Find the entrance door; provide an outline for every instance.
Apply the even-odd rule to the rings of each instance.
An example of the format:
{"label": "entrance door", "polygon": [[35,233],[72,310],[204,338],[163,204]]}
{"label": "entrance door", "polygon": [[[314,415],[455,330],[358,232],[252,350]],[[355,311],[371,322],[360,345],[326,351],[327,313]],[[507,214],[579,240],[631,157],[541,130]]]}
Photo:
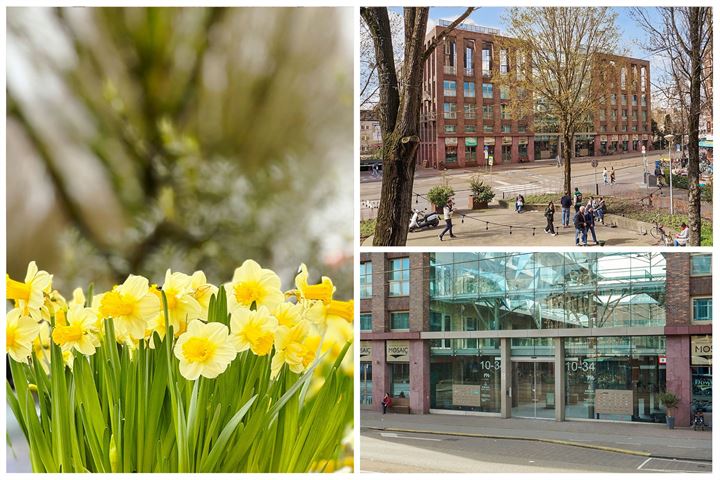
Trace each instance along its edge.
{"label": "entrance door", "polygon": [[545,361],[514,361],[512,376],[512,417],[555,418],[554,363]]}

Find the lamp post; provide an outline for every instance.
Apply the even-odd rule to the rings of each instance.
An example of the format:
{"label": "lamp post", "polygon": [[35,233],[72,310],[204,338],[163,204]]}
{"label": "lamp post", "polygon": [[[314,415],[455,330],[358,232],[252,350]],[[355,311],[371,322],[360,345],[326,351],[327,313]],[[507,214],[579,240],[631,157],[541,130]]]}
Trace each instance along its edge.
{"label": "lamp post", "polygon": [[671,155],[672,141],[675,135],[669,134],[663,137],[668,141],[669,165],[669,172],[670,202],[670,212],[671,216],[674,212],[673,205],[673,190],[672,179],[673,175],[672,170],[672,162]]}

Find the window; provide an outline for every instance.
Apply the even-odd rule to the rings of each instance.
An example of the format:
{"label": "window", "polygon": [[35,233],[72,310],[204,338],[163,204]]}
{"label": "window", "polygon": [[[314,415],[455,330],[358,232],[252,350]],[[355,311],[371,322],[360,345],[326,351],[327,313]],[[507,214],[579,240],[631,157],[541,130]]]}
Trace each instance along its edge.
{"label": "window", "polygon": [[621,105],[626,106],[627,104],[627,96],[623,94],[621,96]]}
{"label": "window", "polygon": [[509,99],[510,93],[509,87],[505,86],[501,86],[500,89],[500,99]]}
{"label": "window", "polygon": [[464,118],[467,119],[475,119],[476,117],[476,105],[474,104],[464,104]]}
{"label": "window", "polygon": [[693,322],[712,322],[712,298],[693,298]]}
{"label": "window", "polygon": [[638,97],[635,93],[632,97],[632,106],[637,106],[638,104]]}
{"label": "window", "polygon": [[372,298],[372,262],[365,262],[360,264],[360,298]]}
{"label": "window", "polygon": [[612,93],[610,97],[611,103],[612,105],[616,105],[617,101],[616,94]]}
{"label": "window", "polygon": [[641,112],[642,116],[642,121],[645,122],[647,121],[647,112],[648,111],[644,110]]}
{"label": "window", "polygon": [[483,105],[483,119],[486,120],[492,120],[494,116],[493,107],[493,105]]}
{"label": "window", "polygon": [[482,71],[483,75],[487,76],[491,75],[491,44],[484,44],[482,52]]}
{"label": "window", "polygon": [[453,119],[457,118],[456,107],[456,103],[452,102],[445,102],[444,105],[444,118],[447,119]]}
{"label": "window", "polygon": [[611,119],[613,122],[617,120],[617,111],[615,110],[611,110]]}
{"label": "window", "polygon": [[364,313],[360,315],[360,330],[363,331],[372,331],[372,314],[368,314]]}
{"label": "window", "polygon": [[620,75],[620,83],[621,89],[625,89],[626,87],[626,83],[627,69],[624,67],[622,67]]}
{"label": "window", "polygon": [[455,49],[456,45],[454,39],[451,38],[446,40],[445,45],[445,66],[455,66]]}
{"label": "window", "polygon": [[465,44],[465,54],[464,59],[465,71],[465,75],[472,76],[473,74],[474,60],[473,56],[474,46],[474,42],[469,42],[471,43]]}
{"label": "window", "polygon": [[465,128],[465,133],[476,133],[476,125],[470,124],[466,124],[464,128]]}
{"label": "window", "polygon": [[390,312],[390,330],[409,330],[409,312]]}
{"label": "window", "polygon": [[409,363],[392,363],[390,367],[390,394],[394,397],[399,397],[402,393],[402,397],[409,398],[410,394],[409,375]]}
{"label": "window", "polygon": [[501,128],[501,131],[504,133],[511,133],[511,125],[507,124],[503,124]]}
{"label": "window", "polygon": [[711,274],[711,263],[712,255],[691,255],[691,276],[705,276]]}
{"label": "window", "polygon": [[636,110],[632,110],[631,115],[631,117],[633,121],[637,121],[637,112]]}
{"label": "window", "polygon": [[445,128],[445,133],[455,133],[456,131],[456,125],[447,125],[446,123]]}
{"label": "window", "polygon": [[409,278],[410,274],[409,259],[408,257],[392,259],[389,262],[389,271],[388,275],[389,287],[389,296],[409,296]]}
{"label": "window", "polygon": [[[527,125],[525,124],[518,124],[518,132],[521,133],[526,133],[527,131]],[[526,150],[527,149],[527,145],[525,145]]]}
{"label": "window", "polygon": [[622,118],[623,120],[627,120],[628,116],[627,109],[622,109]]}
{"label": "window", "polygon": [[486,133],[493,133],[494,130],[493,125],[484,125],[483,128],[483,132]]}
{"label": "window", "polygon": [[500,73],[503,74],[507,74],[509,71],[508,58],[508,54],[507,50],[503,49],[501,49],[499,53],[500,69]]}
{"label": "window", "polygon": [[642,94],[644,95],[641,95],[641,106],[647,106],[646,95]]}
{"label": "window", "polygon": [[474,98],[475,96],[475,83],[471,81],[465,81],[464,84],[464,96],[467,97]]}
{"label": "window", "polygon": [[603,109],[599,110],[599,120],[601,121],[605,121],[606,118],[605,111],[606,110]]}
{"label": "window", "polygon": [[502,104],[501,107],[501,119],[505,119],[509,120],[511,117],[510,118],[510,113],[507,105],[506,104]]}
{"label": "window", "polygon": [[640,70],[640,74],[641,78],[640,79],[641,87],[641,91],[644,92],[646,91],[646,69],[643,65]]}
{"label": "window", "polygon": [[443,83],[444,95],[447,96],[456,96],[456,81],[446,80]]}
{"label": "window", "polygon": [[493,85],[488,83],[483,83],[482,86],[483,98],[492,99],[493,97]]}

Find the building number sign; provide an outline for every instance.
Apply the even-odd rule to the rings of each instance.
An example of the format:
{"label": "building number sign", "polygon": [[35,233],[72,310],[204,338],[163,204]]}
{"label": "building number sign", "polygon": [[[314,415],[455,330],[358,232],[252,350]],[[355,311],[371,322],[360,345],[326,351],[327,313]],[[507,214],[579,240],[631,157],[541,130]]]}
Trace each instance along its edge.
{"label": "building number sign", "polygon": [[579,372],[577,371],[586,372],[595,372],[595,362],[573,360],[566,362],[566,370],[570,372]]}

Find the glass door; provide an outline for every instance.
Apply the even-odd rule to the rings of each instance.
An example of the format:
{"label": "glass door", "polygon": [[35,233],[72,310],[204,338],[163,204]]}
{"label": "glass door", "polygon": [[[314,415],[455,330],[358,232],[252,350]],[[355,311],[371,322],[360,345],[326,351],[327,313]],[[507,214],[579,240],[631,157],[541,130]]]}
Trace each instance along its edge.
{"label": "glass door", "polygon": [[512,417],[555,418],[554,363],[545,361],[513,361],[512,378]]}

